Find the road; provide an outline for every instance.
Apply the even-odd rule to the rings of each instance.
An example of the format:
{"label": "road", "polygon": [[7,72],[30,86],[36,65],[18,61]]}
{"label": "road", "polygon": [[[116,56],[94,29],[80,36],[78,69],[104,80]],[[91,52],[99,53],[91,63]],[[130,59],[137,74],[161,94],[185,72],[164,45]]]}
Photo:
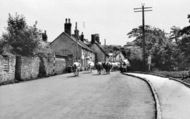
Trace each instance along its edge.
{"label": "road", "polygon": [[150,81],[155,89],[157,93],[159,99],[161,110],[161,115],[163,119],[189,119],[190,117],[190,102],[189,104],[190,98],[190,88],[187,87],[180,83],[170,79],[156,76],[144,74],[131,73],[127,73],[129,74],[137,76],[145,79]]}
{"label": "road", "polygon": [[11,85],[1,86],[0,89],[0,119],[155,119],[155,103],[151,93],[150,89],[147,84],[143,81],[139,79],[120,74],[119,72],[113,72],[109,75],[97,75],[96,72],[90,73],[85,72],[81,72],[79,77],[74,77],[70,74],[59,75],[47,78],[20,83]]}

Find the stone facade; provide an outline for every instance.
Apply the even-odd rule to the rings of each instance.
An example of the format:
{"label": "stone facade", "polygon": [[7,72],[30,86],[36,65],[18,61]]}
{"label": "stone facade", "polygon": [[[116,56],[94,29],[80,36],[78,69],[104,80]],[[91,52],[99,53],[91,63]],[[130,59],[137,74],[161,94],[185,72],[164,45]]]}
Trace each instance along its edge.
{"label": "stone facade", "polygon": [[123,52],[118,51],[120,52],[110,53],[109,54],[109,61],[112,62],[119,62],[125,60],[125,58],[123,54],[121,53]]}
{"label": "stone facade", "polygon": [[19,80],[29,80],[34,79],[38,77],[39,73],[40,60],[39,57],[22,57],[18,56],[16,59],[16,79]]}
{"label": "stone facade", "polygon": [[66,60],[63,58],[56,58],[55,61],[55,73],[57,74],[61,74],[65,72],[66,66]]}
{"label": "stone facade", "polygon": [[90,57],[94,62],[94,59],[93,59],[95,56],[94,51],[87,46],[84,42],[84,34],[82,33],[80,37],[79,35],[79,31],[77,27],[77,22],[75,23],[75,27],[74,34],[72,34],[71,30],[72,25],[70,19],[66,19],[65,22],[65,28],[64,32],[61,33],[54,41],[50,43],[51,47],[54,51],[56,55],[57,59],[59,57],[64,57],[66,60],[67,68],[71,67],[73,64],[73,62],[78,61],[81,63],[81,68],[84,69],[87,67],[87,59],[88,61]]}
{"label": "stone facade", "polygon": [[83,71],[87,66],[88,68],[88,63],[87,65],[88,60],[90,60],[94,62],[95,62],[95,54],[91,52],[85,51],[87,50],[82,49],[81,54],[81,62]]}
{"label": "stone facade", "polygon": [[107,58],[107,54],[106,54],[104,50],[103,52],[103,48],[97,43],[92,43],[91,45],[90,43],[90,48],[94,51],[96,55],[95,54],[96,58],[95,56],[95,60],[96,64],[98,62],[105,62]]}
{"label": "stone facade", "polygon": [[125,56],[121,53],[123,52],[118,52],[120,53],[116,53],[115,58],[115,62],[119,62],[125,60]]}
{"label": "stone facade", "polygon": [[[54,51],[56,55],[56,58],[58,54],[61,57],[72,57],[72,63],[70,60],[69,63],[67,63],[67,67],[71,66],[72,65],[74,61],[79,60],[80,60],[83,68],[86,66],[87,62],[87,58],[90,57],[94,58],[95,56],[94,52],[87,46],[78,39],[74,38],[73,36],[69,36],[69,35],[63,32],[60,36],[59,36],[51,43],[51,47]],[[94,60],[93,58],[92,60]],[[69,61],[65,61],[67,62]]]}
{"label": "stone facade", "polygon": [[32,57],[28,57],[9,55],[0,55],[0,84],[10,83],[11,82],[15,82],[15,80],[21,81],[30,80],[40,77],[49,76],[57,74],[61,74],[65,72],[66,66],[66,60],[63,58],[55,58],[54,56],[42,57],[36,57],[38,56]]}
{"label": "stone facade", "polygon": [[14,55],[0,55],[0,84],[8,82],[13,82],[15,78],[15,67],[16,59]]}
{"label": "stone facade", "polygon": [[77,43],[73,40],[69,38],[72,36],[67,35],[69,34],[63,33],[51,43],[51,46],[52,48],[56,54],[56,56],[58,55],[67,57],[68,56],[70,55],[73,58],[71,64],[66,64],[68,65],[72,65],[73,61],[77,58],[81,57],[81,46],[80,48],[78,44],[77,46]]}

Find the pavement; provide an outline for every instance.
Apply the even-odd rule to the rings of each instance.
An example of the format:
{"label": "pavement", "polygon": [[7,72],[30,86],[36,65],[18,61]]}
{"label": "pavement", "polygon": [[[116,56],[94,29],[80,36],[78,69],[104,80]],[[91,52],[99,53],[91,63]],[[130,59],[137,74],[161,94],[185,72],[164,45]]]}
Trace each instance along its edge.
{"label": "pavement", "polygon": [[86,72],[82,72],[78,77],[73,77],[73,74],[68,74],[60,75],[16,84],[6,85],[0,87],[0,119],[155,119],[155,104],[150,88],[145,81],[135,78],[120,74],[119,72],[113,72],[109,75],[97,75],[97,72],[90,73]]}
{"label": "pavement", "polygon": [[189,88],[178,82],[171,80],[167,78],[160,77],[146,74],[128,73],[126,74],[128,74],[140,77],[150,81],[155,89],[157,93],[159,100],[161,108],[162,119],[190,119],[190,88]]}

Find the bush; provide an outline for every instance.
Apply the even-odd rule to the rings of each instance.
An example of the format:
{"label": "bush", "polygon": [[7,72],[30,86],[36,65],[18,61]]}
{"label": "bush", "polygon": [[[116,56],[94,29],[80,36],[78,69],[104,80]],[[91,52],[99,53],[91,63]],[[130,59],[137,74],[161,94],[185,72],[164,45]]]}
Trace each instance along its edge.
{"label": "bush", "polygon": [[38,45],[39,40],[39,36],[40,32],[39,31],[36,27],[36,23],[34,26],[28,26],[26,23],[25,19],[22,15],[18,15],[12,16],[9,14],[8,22],[7,33],[5,33],[3,34],[3,38],[6,44],[9,44],[7,45],[11,46],[10,52],[14,53],[13,54],[25,56],[33,56],[34,54],[34,52]]}
{"label": "bush", "polygon": [[184,78],[189,76],[189,71],[156,71],[154,72],[153,73],[153,74],[160,75],[166,77],[179,78]]}

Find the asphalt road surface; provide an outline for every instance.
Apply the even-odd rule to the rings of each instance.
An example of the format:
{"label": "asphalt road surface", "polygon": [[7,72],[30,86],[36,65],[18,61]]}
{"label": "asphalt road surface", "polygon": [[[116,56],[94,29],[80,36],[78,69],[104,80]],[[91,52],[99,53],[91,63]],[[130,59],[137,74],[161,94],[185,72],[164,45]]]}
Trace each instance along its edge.
{"label": "asphalt road surface", "polygon": [[35,80],[16,84],[3,86],[0,87],[0,119],[155,119],[155,107],[154,102],[151,91],[147,84],[143,81],[139,79],[120,74],[119,72],[113,72],[109,75],[99,75],[94,71],[93,73],[81,72],[79,77],[73,77],[73,74],[67,74],[55,76],[38,80]]}

